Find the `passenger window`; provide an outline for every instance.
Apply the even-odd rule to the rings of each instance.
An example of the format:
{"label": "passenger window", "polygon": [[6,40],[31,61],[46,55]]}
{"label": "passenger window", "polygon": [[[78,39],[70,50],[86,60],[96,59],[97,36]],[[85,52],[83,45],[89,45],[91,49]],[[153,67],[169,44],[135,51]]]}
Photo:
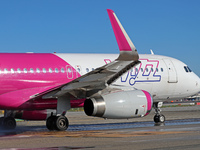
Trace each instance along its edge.
{"label": "passenger window", "polygon": [[14,69],[12,67],[11,69],[11,73],[14,73]]}
{"label": "passenger window", "polygon": [[42,69],[43,73],[46,73],[46,69],[44,68]]}
{"label": "passenger window", "polygon": [[146,72],[148,72],[148,68],[146,68]]}
{"label": "passenger window", "polygon": [[96,69],[92,68],[92,72],[93,71]]}
{"label": "passenger window", "polygon": [[90,69],[86,68],[86,72],[89,72],[89,70]]}
{"label": "passenger window", "polygon": [[4,72],[4,73],[8,73],[8,71],[5,67]]}
{"label": "passenger window", "polygon": [[77,68],[77,71],[80,72],[80,68]]}
{"label": "passenger window", "polygon": [[49,72],[52,73],[53,72],[52,68],[49,68]]}
{"label": "passenger window", "polygon": [[40,73],[40,69],[38,67],[36,70],[37,73]]}
{"label": "passenger window", "polygon": [[141,68],[141,72],[143,72],[143,68]]}
{"label": "passenger window", "polygon": [[162,73],[164,71],[162,67],[161,70]]}
{"label": "passenger window", "polygon": [[21,73],[21,69],[19,67],[17,70],[18,73]]}
{"label": "passenger window", "polygon": [[136,73],[138,73],[138,68],[136,68]]}
{"label": "passenger window", "polygon": [[157,73],[159,71],[157,67],[156,70]]}
{"label": "passenger window", "polygon": [[28,72],[26,68],[24,68],[24,73],[27,73]]}
{"label": "passenger window", "polygon": [[59,72],[58,68],[55,68],[55,72],[58,73]]}
{"label": "passenger window", "polygon": [[153,72],[153,68],[151,68],[151,72]]}
{"label": "passenger window", "polygon": [[64,68],[61,68],[61,72],[64,73],[65,72]]}
{"label": "passenger window", "polygon": [[33,73],[34,73],[34,72],[33,68],[30,68],[30,72]]}
{"label": "passenger window", "polygon": [[70,72],[71,72],[71,68],[68,68],[67,71]]}

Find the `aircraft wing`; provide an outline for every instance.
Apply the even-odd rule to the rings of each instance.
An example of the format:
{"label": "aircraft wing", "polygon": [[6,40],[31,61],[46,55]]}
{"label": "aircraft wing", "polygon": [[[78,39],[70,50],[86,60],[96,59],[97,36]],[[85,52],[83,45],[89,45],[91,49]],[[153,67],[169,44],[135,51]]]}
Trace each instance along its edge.
{"label": "aircraft wing", "polygon": [[53,89],[44,92],[36,96],[42,96],[43,99],[56,98],[62,97],[66,95],[70,94],[77,98],[85,98],[90,96],[101,90],[105,89],[108,85],[112,84],[115,81],[122,75],[130,69],[139,63],[140,63],[138,54],[136,49],[126,32],[122,26],[114,12],[112,10],[108,9],[107,11],[109,16],[114,33],[119,47],[120,51],[119,57],[114,61],[96,69],[70,82],[59,86]]}
{"label": "aircraft wing", "polygon": [[115,61],[110,63],[106,65],[96,69],[66,84],[60,86],[45,94],[44,93],[43,99],[56,98],[63,96],[67,94],[70,94],[77,98],[85,98],[90,96],[99,91],[104,89],[109,85],[115,81],[117,79],[124,73],[131,68],[140,62],[130,61],[116,61],[118,60]]}

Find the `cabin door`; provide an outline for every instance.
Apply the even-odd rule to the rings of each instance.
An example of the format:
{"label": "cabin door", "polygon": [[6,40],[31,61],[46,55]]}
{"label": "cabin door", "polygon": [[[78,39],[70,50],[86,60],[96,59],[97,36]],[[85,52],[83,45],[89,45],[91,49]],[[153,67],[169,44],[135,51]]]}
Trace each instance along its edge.
{"label": "cabin door", "polygon": [[163,59],[167,67],[168,75],[168,82],[171,83],[177,83],[178,82],[178,78],[177,74],[176,69],[174,66],[173,62],[169,59]]}

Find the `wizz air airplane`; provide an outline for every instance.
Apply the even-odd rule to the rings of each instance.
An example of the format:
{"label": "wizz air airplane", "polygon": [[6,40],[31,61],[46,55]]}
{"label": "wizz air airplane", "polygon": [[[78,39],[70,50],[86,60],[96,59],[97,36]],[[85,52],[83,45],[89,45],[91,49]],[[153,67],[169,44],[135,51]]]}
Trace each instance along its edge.
{"label": "wizz air airplane", "polygon": [[125,31],[117,17],[113,11],[108,9],[108,13],[120,51],[119,55],[113,54],[41,54],[27,53],[23,54],[19,53],[0,53],[0,109],[5,110],[5,114],[0,120],[1,128],[10,129],[14,129],[16,126],[15,118],[31,120],[46,120],[46,125],[49,130],[66,130],[69,124],[68,120],[65,116],[67,111],[71,108],[84,107],[85,113],[89,116],[96,116],[104,118],[123,119],[147,116],[153,107],[155,112],[154,122],[165,122],[165,116],[160,113],[160,107],[163,101],[179,99],[196,94],[200,91],[200,80],[198,76],[192,72],[188,66],[179,60],[169,57],[151,54],[147,55],[139,55],[135,47]]}

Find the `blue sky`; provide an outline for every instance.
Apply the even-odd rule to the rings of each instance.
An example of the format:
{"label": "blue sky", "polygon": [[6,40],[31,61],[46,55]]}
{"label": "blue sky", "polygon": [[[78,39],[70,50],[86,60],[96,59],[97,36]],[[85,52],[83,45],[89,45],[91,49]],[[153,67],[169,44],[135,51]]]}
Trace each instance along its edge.
{"label": "blue sky", "polygon": [[118,53],[118,48],[106,10],[108,8],[114,10],[125,29],[141,55],[150,53],[150,49],[153,49],[155,54],[170,56],[178,59],[189,65],[192,70],[200,76],[200,63],[199,59],[200,55],[200,0],[170,0],[166,1],[162,0],[125,0],[121,1],[113,0],[31,0],[0,0],[0,52],[37,52],[50,53],[54,52],[61,53]]}

